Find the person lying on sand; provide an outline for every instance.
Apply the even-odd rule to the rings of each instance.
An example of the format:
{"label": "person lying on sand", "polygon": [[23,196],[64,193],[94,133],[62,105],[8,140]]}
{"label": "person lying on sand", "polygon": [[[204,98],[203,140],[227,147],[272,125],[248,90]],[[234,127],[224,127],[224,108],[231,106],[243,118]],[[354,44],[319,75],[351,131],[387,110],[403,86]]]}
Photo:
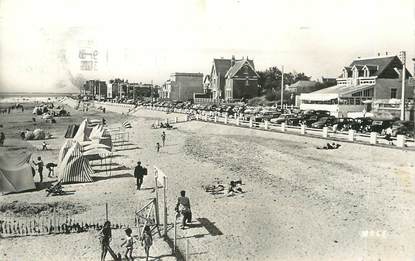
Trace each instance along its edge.
{"label": "person lying on sand", "polygon": [[317,147],[317,149],[323,149],[327,150],[338,149],[338,148],[342,146],[341,145],[333,142],[332,144],[328,143],[327,142],[326,146],[321,147]]}
{"label": "person lying on sand", "polygon": [[238,193],[244,193],[241,187],[242,182],[236,181],[230,181],[229,187],[228,189],[228,193],[227,197],[232,196]]}

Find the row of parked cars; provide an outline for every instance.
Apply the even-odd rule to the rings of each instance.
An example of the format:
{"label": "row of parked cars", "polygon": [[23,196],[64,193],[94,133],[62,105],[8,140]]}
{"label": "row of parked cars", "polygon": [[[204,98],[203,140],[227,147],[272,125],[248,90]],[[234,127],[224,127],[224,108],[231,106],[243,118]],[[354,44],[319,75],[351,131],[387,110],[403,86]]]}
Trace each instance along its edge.
{"label": "row of parked cars", "polygon": [[189,102],[175,102],[165,101],[156,103],[144,102],[138,103],[138,105],[150,105],[168,108],[172,111],[175,109],[184,109],[188,113],[211,114],[222,116],[227,115],[230,117],[241,117],[248,121],[251,117],[256,122],[262,122],[266,120],[272,123],[279,124],[284,123],[290,126],[296,126],[305,125],[310,128],[322,129],[325,126],[337,131],[342,131],[355,130],[356,132],[365,133],[376,132],[382,135],[388,133],[394,136],[401,134],[410,137],[414,136],[414,121],[404,121],[388,119],[378,119],[366,117],[352,118],[337,118],[331,115],[329,111],[319,110],[314,110],[304,111],[293,108],[284,108],[257,106],[248,106],[244,104],[232,105],[219,105],[193,104]]}

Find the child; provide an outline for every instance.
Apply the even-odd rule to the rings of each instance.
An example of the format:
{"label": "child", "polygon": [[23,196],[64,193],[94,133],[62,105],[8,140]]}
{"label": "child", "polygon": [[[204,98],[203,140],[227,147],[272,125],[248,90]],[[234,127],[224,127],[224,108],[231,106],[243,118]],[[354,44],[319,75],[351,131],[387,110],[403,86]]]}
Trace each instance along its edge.
{"label": "child", "polygon": [[141,243],[144,247],[146,255],[146,261],[148,261],[149,255],[149,250],[153,242],[153,241],[150,228],[148,225],[144,227],[143,237],[141,239]]}
{"label": "child", "polygon": [[128,227],[125,231],[126,235],[126,239],[121,245],[122,248],[125,244],[126,246],[126,250],[125,255],[124,255],[127,260],[133,260],[132,254],[133,246],[133,237],[131,236],[132,232],[133,231],[129,228]]}
{"label": "child", "polygon": [[46,141],[45,143],[44,141],[42,144],[42,151],[47,150],[48,150],[47,145]]}
{"label": "child", "polygon": [[161,147],[159,142],[156,143],[156,149],[158,153],[160,151],[160,147]]}

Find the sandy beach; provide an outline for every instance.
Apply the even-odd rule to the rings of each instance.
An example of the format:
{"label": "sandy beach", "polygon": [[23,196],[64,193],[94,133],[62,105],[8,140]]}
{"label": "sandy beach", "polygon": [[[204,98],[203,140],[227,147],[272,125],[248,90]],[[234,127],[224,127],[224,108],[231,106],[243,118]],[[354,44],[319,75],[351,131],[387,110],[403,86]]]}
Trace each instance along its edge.
{"label": "sandy beach", "polygon": [[[154,165],[163,170],[168,178],[167,198],[169,223],[173,223],[175,203],[180,190],[186,190],[191,201],[193,216],[192,227],[178,232],[178,243],[181,248],[185,239],[190,241],[190,257],[197,260],[410,260],[415,254],[412,242],[415,237],[415,227],[411,221],[414,214],[414,192],[415,152],[344,143],[340,149],[332,151],[319,150],[315,148],[324,144],[324,140],[199,122],[176,123],[176,129],[166,131],[166,146],[157,154],[154,143],[159,142],[162,129],[150,129],[151,124],[158,119],[172,118],[176,115],[162,112],[139,110],[128,116],[108,111],[104,116],[110,125],[119,126],[123,120],[128,119],[134,128],[128,129],[131,144],[119,151],[114,161],[116,168],[110,178],[98,170],[92,183],[65,185],[65,189],[75,192],[70,195],[46,198],[44,191],[27,192],[2,196],[2,204],[14,202],[42,203],[65,202],[78,206],[79,213],[73,214],[76,218],[102,217],[105,203],[109,204],[109,217],[120,221],[132,216],[136,208],[154,195],[152,191],[153,182],[151,175],[145,178],[143,191],[136,191],[131,169],[139,159],[151,170]],[[96,260],[99,255],[99,246],[92,231],[80,234],[27,237],[1,239],[0,252],[3,260],[48,260],[58,257],[62,260]],[[49,141],[52,151],[38,152],[39,142],[31,142],[25,146],[49,161],[56,160],[58,150],[64,139],[63,135],[67,124],[80,121],[82,117],[102,118],[103,114],[93,109],[85,114],[73,111],[73,117],[59,120],[56,126],[49,126],[55,138]],[[211,195],[203,190],[201,186],[220,182],[225,184],[242,178],[244,193],[229,197],[224,194]],[[13,118],[2,118],[6,131],[6,149],[24,143],[13,137],[15,128],[9,127]],[[170,251],[164,242],[159,242],[154,260],[166,259]],[[0,216],[9,218],[17,213],[0,212]],[[122,242],[120,230],[114,241]],[[143,252],[137,249],[136,256],[142,256]],[[19,124],[26,115],[12,124]],[[33,124],[26,121],[21,127]],[[34,252],[36,259],[30,258]],[[121,112],[127,109],[116,108]]]}

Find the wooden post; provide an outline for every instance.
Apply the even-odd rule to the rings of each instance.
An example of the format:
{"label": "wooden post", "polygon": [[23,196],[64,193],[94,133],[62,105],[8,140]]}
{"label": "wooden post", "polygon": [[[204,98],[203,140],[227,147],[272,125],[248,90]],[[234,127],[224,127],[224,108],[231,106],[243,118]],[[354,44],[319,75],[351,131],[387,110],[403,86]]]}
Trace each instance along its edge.
{"label": "wooden post", "polygon": [[355,131],[353,130],[349,130],[348,133],[348,140],[353,142],[355,139]]}
{"label": "wooden post", "polygon": [[371,132],[370,135],[370,144],[377,144],[377,132]]}
{"label": "wooden post", "polygon": [[158,226],[160,224],[159,215],[159,208],[158,201],[159,203],[158,196],[158,192],[157,175],[157,171],[158,170],[154,169],[154,173],[155,189],[155,206],[156,222]]}
{"label": "wooden post", "polygon": [[401,147],[401,148],[405,147],[405,136],[403,135],[397,135],[397,147]]}
{"label": "wooden post", "polygon": [[166,194],[167,180],[165,175],[163,178],[163,202],[164,212],[163,229],[163,236],[166,237],[167,237],[167,199]]}
{"label": "wooden post", "polygon": [[173,254],[177,253],[176,252],[177,236],[177,220],[175,216],[173,225],[174,227],[174,232],[173,247]]}
{"label": "wooden post", "polygon": [[286,131],[286,125],[283,121],[283,123],[281,123],[281,131],[284,132]]}
{"label": "wooden post", "polygon": [[303,124],[301,126],[301,134],[304,135],[306,134],[306,126],[307,125]]}
{"label": "wooden post", "polygon": [[186,244],[185,249],[186,247],[185,252],[185,260],[188,261],[189,259],[189,239],[186,239]]}
{"label": "wooden post", "polygon": [[323,138],[327,138],[328,136],[328,127],[323,127],[322,132],[322,134]]}
{"label": "wooden post", "polygon": [[269,129],[269,122],[267,119],[264,123],[264,129],[267,130]]}
{"label": "wooden post", "polygon": [[106,221],[108,221],[108,203],[105,203],[105,211]]}

